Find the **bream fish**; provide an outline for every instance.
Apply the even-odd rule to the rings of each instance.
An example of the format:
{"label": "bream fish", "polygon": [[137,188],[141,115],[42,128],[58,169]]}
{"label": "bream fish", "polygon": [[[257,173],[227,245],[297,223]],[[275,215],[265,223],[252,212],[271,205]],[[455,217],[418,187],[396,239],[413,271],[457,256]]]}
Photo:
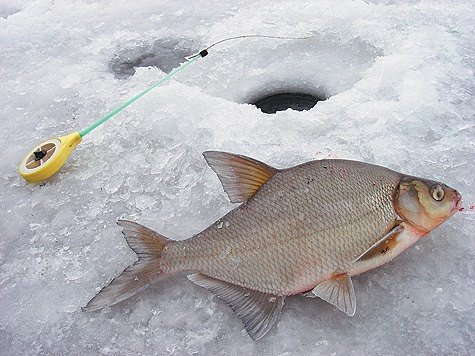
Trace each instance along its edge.
{"label": "bream fish", "polygon": [[203,231],[185,241],[173,241],[139,224],[124,220],[119,221],[128,244],[138,256],[138,260],[106,286],[84,307],[84,311],[91,311],[115,304],[133,295],[164,275],[187,273],[190,280],[214,293],[228,304],[242,321],[249,335],[256,340],[265,335],[275,323],[284,304],[285,297],[293,295],[320,297],[348,315],[355,315],[356,303],[351,277],[387,263],[458,211],[461,205],[461,194],[442,183],[402,174],[380,166],[349,160],[319,160],[280,170],[248,157],[222,152],[209,151],[203,154],[210,167],[216,172],[231,202],[241,204]]}

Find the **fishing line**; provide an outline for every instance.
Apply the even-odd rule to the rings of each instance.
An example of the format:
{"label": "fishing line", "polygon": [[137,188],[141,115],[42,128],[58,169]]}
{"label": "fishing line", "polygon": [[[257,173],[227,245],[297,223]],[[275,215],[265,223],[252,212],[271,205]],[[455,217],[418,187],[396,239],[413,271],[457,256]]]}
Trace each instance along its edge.
{"label": "fishing line", "polygon": [[19,167],[19,172],[22,177],[29,182],[34,183],[38,183],[46,180],[58,172],[65,163],[71,153],[82,140],[82,138],[106,122],[126,108],[154,89],[163,85],[180,72],[184,70],[199,59],[207,56],[210,49],[225,42],[241,39],[252,38],[261,38],[287,40],[302,40],[309,39],[316,36],[297,37],[277,36],[250,34],[231,37],[220,40],[214,43],[197,53],[184,58],[187,60],[178,67],[174,69],[167,75],[131,98],[82,130],[78,132],[74,132],[67,135],[50,139],[38,145],[25,156]]}
{"label": "fishing line", "polygon": [[231,37],[224,39],[218,41],[205,48],[205,49],[198,53],[194,55],[185,58],[190,59],[191,59],[198,56],[204,51],[208,52],[211,48],[215,46],[225,42],[239,39],[254,38],[280,39],[289,40],[302,40],[309,39],[317,36],[313,35],[313,36],[298,37],[276,36],[265,35],[251,34],[247,35],[243,35]]}

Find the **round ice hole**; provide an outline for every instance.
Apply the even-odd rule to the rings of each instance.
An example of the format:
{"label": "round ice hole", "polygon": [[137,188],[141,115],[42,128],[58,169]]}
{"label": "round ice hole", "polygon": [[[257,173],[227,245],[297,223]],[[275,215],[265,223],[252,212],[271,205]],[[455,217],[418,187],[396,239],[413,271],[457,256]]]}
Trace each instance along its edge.
{"label": "round ice hole", "polygon": [[362,79],[366,70],[371,67],[377,57],[383,55],[382,50],[357,37],[348,42],[335,37],[315,36],[304,41],[290,41],[255,39],[233,42],[213,48],[205,59],[187,69],[186,73],[178,75],[175,80],[191,86],[199,86],[206,94],[241,104],[253,104],[260,107],[265,112],[274,112],[291,108],[297,110],[307,110],[313,107],[317,101],[324,100],[351,89],[355,83]]}
{"label": "round ice hole", "polygon": [[326,97],[313,95],[311,94],[295,92],[284,92],[265,96],[251,103],[261,110],[263,112],[267,114],[273,114],[279,111],[283,111],[289,109],[300,111],[305,111],[314,107],[318,101],[322,101],[326,99]]}

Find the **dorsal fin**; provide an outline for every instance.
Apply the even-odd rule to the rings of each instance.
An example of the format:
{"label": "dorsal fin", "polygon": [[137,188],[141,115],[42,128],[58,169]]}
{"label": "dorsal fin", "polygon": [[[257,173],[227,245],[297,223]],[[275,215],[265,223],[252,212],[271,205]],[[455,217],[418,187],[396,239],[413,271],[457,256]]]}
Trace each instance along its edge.
{"label": "dorsal fin", "polygon": [[261,162],[248,157],[224,152],[212,151],[207,151],[202,154],[209,165],[218,176],[222,184],[224,190],[232,203],[238,203],[246,201],[254,195],[260,187],[270,179],[278,170]]}

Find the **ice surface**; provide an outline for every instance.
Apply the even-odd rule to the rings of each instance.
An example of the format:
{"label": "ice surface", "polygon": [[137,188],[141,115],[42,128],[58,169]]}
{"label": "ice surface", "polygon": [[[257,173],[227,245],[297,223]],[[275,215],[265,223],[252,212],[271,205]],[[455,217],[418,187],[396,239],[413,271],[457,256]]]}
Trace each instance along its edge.
{"label": "ice surface", "polygon": [[[79,310],[104,284],[134,260],[115,222],[119,217],[133,219],[174,239],[184,239],[198,232],[232,208],[214,175],[200,155],[205,149],[224,150],[249,155],[281,168],[328,154],[375,163],[408,173],[441,180],[463,192],[465,206],[475,202],[474,27],[475,9],[473,1],[317,1],[295,2],[277,0],[199,1],[4,1],[0,5],[0,153],[0,202],[0,355],[149,355],[164,354],[355,355],[475,354],[475,245],[473,236],[475,214],[460,213],[389,264],[353,279],[358,304],[355,317],[348,317],[320,299],[288,298],[278,325],[260,342],[252,342],[228,307],[182,277],[169,279],[120,304],[97,313],[84,314]],[[316,36],[306,41],[255,39],[233,41],[216,48],[166,86],[152,92],[122,114],[86,137],[57,176],[43,185],[28,185],[17,175],[17,165],[32,146],[48,138],[81,129],[162,76],[185,55],[220,39],[241,34],[266,34],[284,36]],[[330,98],[306,112],[286,111],[268,116],[247,103],[263,93],[296,88],[325,93]],[[120,63],[136,63],[136,67],[121,78],[115,70]],[[163,43],[175,45],[178,51],[163,50]]]}

